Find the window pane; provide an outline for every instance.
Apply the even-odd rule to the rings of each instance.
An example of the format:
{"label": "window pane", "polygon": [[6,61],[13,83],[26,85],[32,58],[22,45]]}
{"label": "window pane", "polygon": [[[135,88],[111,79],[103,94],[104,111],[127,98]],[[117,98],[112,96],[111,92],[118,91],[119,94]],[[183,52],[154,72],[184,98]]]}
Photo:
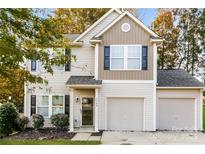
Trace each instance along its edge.
{"label": "window pane", "polygon": [[37,109],[37,113],[45,117],[48,117],[48,107],[38,107]]}
{"label": "window pane", "polygon": [[128,58],[128,66],[127,64],[128,69],[140,69],[140,60],[135,58]]}
{"label": "window pane", "polygon": [[140,57],[140,53],[141,49],[140,46],[128,46],[128,57],[135,57],[139,58]]}
{"label": "window pane", "polygon": [[111,57],[120,57],[118,58],[124,57],[124,47],[122,46],[111,46]]}
{"label": "window pane", "polygon": [[124,69],[124,59],[122,58],[112,58],[111,61],[111,69]]}
{"label": "window pane", "polygon": [[52,96],[52,105],[55,106],[63,106],[63,96]]}
{"label": "window pane", "polygon": [[61,113],[63,114],[64,112],[63,111],[63,107],[53,107],[52,110],[52,115],[58,114]]}
{"label": "window pane", "polygon": [[38,103],[37,101],[38,105],[42,106],[43,105],[47,106],[49,103],[49,101],[48,96],[38,96]]}

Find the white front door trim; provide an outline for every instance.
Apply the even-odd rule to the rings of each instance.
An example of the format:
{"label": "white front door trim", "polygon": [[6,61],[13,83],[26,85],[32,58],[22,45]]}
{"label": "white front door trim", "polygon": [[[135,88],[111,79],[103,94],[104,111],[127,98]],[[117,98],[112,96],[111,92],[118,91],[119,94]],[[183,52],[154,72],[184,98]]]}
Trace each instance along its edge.
{"label": "white front door trim", "polygon": [[82,124],[82,98],[86,97],[87,98],[93,98],[93,126],[95,122],[95,96],[93,95],[80,95],[80,127],[84,126]]}

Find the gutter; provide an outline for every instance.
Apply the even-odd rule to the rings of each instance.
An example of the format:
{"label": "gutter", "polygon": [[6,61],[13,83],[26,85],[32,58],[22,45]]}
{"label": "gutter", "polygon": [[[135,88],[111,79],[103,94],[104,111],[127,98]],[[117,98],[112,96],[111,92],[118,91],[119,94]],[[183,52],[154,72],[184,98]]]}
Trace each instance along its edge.
{"label": "gutter", "polygon": [[204,87],[155,87],[158,89],[204,89]]}

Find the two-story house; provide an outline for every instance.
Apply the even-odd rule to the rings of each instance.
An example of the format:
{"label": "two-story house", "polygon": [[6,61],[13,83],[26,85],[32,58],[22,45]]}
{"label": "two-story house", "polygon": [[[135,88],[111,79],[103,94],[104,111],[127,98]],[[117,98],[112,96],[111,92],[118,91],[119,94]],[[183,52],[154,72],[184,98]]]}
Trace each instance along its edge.
{"label": "two-story house", "polygon": [[28,61],[28,67],[32,73],[44,76],[48,81],[48,85],[35,85],[35,89],[31,90],[25,86],[25,116],[29,117],[33,114],[40,114],[44,116],[46,120],[46,126],[49,126],[49,117],[55,114],[60,113],[69,114],[69,123],[70,131],[82,131],[87,130],[91,131],[106,130],[122,130],[145,131],[168,130],[202,130],[202,90],[203,86],[200,82],[190,75],[182,70],[157,70],[157,45],[162,42],[161,38],[130,13],[126,11],[121,11],[117,9],[112,9],[81,34],[70,34],[66,35],[72,42],[73,46],[70,52],[78,58],[64,67],[54,67],[54,75],[42,73],[41,64],[35,61]]}

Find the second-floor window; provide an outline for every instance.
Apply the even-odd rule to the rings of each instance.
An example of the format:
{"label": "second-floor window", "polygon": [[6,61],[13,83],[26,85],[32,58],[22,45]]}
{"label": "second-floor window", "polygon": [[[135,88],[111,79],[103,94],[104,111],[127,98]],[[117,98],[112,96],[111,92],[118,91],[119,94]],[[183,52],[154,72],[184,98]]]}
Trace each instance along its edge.
{"label": "second-floor window", "polygon": [[141,56],[142,46],[140,45],[111,45],[110,48],[110,69],[113,70],[141,70]]}

